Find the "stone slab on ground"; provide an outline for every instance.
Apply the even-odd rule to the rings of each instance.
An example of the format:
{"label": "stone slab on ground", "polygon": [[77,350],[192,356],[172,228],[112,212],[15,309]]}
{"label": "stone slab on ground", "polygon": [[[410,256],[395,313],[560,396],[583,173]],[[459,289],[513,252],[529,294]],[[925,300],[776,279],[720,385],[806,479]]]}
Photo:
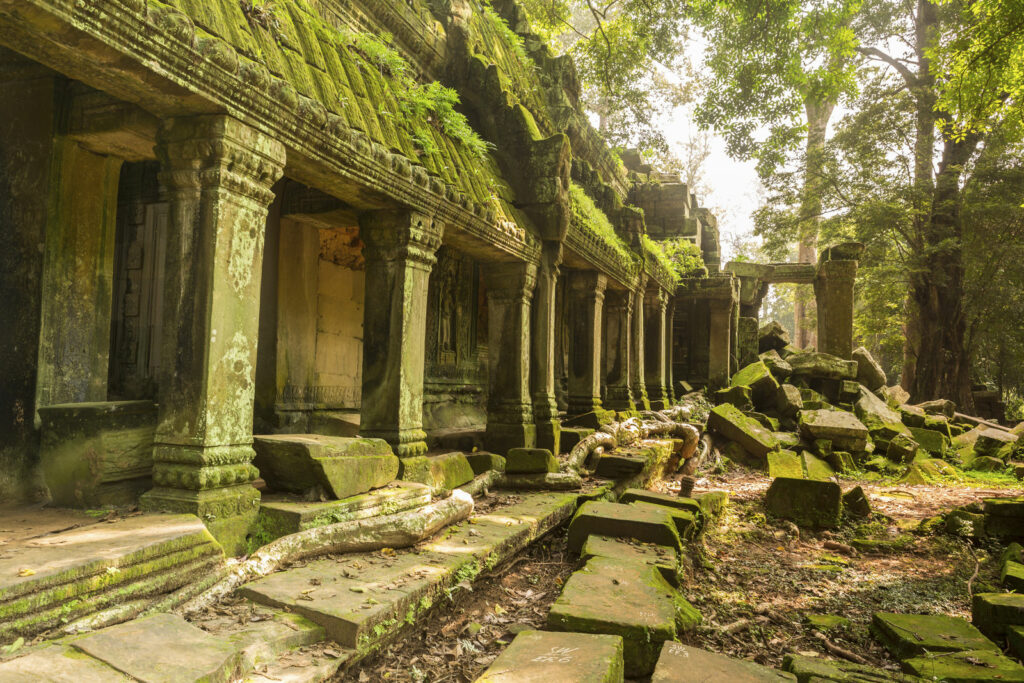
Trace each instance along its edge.
{"label": "stone slab on ground", "polygon": [[642,506],[600,501],[588,501],[580,507],[569,526],[567,543],[570,554],[579,554],[586,539],[592,534],[620,538],[629,538],[645,542],[681,549],[682,545],[675,523],[668,510],[654,506]]}
{"label": "stone slab on ground", "polygon": [[944,615],[920,615],[889,613],[875,613],[872,620],[872,630],[880,642],[899,660],[924,655],[929,652],[948,652],[974,650],[991,650],[998,651],[998,647],[981,632],[965,619]]}
{"label": "stone slab on ground", "polygon": [[466,455],[467,460],[476,476],[492,470],[504,472],[506,467],[506,457],[497,454],[486,452],[474,452]]}
{"label": "stone slab on ground", "polygon": [[623,492],[618,501],[622,503],[631,503],[635,501],[647,502],[688,511],[695,514],[700,514],[702,510],[698,501],[692,498],[677,496],[636,488],[630,488]]}
{"label": "stone slab on ground", "polygon": [[1005,656],[998,650],[979,650],[939,653],[906,659],[902,663],[903,670],[928,680],[942,681],[944,683],[983,683],[988,681],[1015,682],[1024,681],[1024,667]]}
{"label": "stone slab on ground", "polygon": [[[129,600],[170,592],[205,574],[224,561],[223,551],[201,521],[193,515],[161,515],[126,517],[109,523],[91,524],[8,545],[0,562],[0,603],[5,607],[0,622],[0,643],[9,642],[20,636],[27,638],[39,632]],[[20,577],[20,568],[31,568],[34,574]]]}
{"label": "stone slab on ground", "polygon": [[116,669],[73,648],[61,645],[52,645],[0,663],[0,682],[9,683],[126,683],[132,680]]}
{"label": "stone slab on ground", "polygon": [[595,469],[595,476],[611,479],[618,479],[642,473],[648,462],[644,457],[622,453],[609,453],[600,456]]}
{"label": "stone slab on ground", "polygon": [[260,524],[267,542],[281,536],[316,527],[340,522],[399,512],[428,504],[432,498],[429,486],[412,482],[395,482],[390,485],[365,493],[339,500],[309,502],[295,500],[286,496],[267,496],[261,501]]}
{"label": "stone slab on ground", "polygon": [[280,434],[254,437],[253,445],[256,455],[253,462],[269,486],[276,490],[303,493],[319,487],[336,499],[349,497],[386,485],[398,475],[399,461],[385,440],[377,439],[337,437],[315,434]]}
{"label": "stone slab on ground", "polygon": [[747,416],[732,404],[721,404],[712,409],[708,417],[708,429],[720,434],[724,437],[736,442],[752,455],[762,460],[766,457],[768,452],[778,449],[779,445],[771,430],[767,429],[754,419]]}
{"label": "stone slab on ground", "polygon": [[394,557],[385,558],[379,553],[351,553],[336,559],[315,560],[302,567],[276,573],[241,587],[239,594],[258,603],[292,611],[324,627],[328,636],[343,646],[359,650],[347,663],[352,663],[398,632],[457,584],[496,566],[554,527],[567,520],[576,509],[576,493],[518,493],[514,503],[471,517],[472,523],[456,525],[443,534],[413,549],[399,550]]}
{"label": "stone slab on ground", "polygon": [[1020,593],[1024,593],[1024,564],[1007,559],[1002,565],[1000,575],[1000,582],[1008,589]]}
{"label": "stone slab on ground", "polygon": [[679,579],[677,571],[678,565],[678,553],[675,548],[649,543],[645,543],[629,539],[623,539],[597,535],[592,535],[587,538],[581,551],[581,560],[585,562],[594,557],[603,557],[650,565],[659,568],[669,581],[676,585]]}
{"label": "stone slab on ground", "polygon": [[505,472],[510,473],[517,473],[524,474],[554,472],[558,472],[558,461],[550,450],[541,448],[520,448],[511,448],[506,455]]}
{"label": "stone slab on ground", "polygon": [[1009,653],[1018,660],[1024,660],[1024,626],[1008,626],[1006,634]]}
{"label": "stone slab on ground", "polygon": [[668,583],[657,568],[637,563],[596,556],[570,577],[548,614],[547,625],[551,630],[618,635],[624,639],[625,675],[629,677],[647,676],[653,671],[662,643],[699,624],[700,616]]}
{"label": "stone slab on ground", "polygon": [[792,521],[799,526],[810,528],[836,528],[839,524],[841,515],[842,491],[837,483],[831,482],[780,477],[773,480],[765,496],[765,507],[775,516]]}
{"label": "stone slab on ground", "polygon": [[563,426],[560,431],[560,450],[563,452],[570,452],[580,441],[594,433],[595,429],[580,427],[571,427]]}
{"label": "stone slab on ground", "polygon": [[794,674],[799,683],[823,683],[827,682],[848,683],[890,683],[894,681],[910,682],[925,680],[914,676],[907,676],[896,674],[880,669],[843,660],[834,660],[787,653],[783,662],[783,669]]}
{"label": "stone slab on ground", "polygon": [[761,359],[746,366],[740,370],[732,377],[731,386],[745,386],[750,388],[753,400],[756,405],[763,405],[767,402],[774,399],[779,386],[778,382],[772,374],[769,368]]}
{"label": "stone slab on ground", "polygon": [[676,642],[666,642],[663,646],[654,672],[651,678],[651,683],[750,683],[796,681],[796,677],[792,674],[771,669],[752,662],[741,660]]}
{"label": "stone slab on ground", "polygon": [[623,679],[623,639],[616,635],[534,631],[521,631],[511,643],[476,681],[476,683],[620,683]]}
{"label": "stone slab on ground", "polygon": [[803,467],[806,473],[806,478],[815,480],[828,481],[832,479],[835,475],[835,471],[829,463],[808,451],[802,451],[801,456],[803,463]]}
{"label": "stone slab on ground", "polygon": [[649,506],[658,510],[667,510],[672,519],[680,538],[684,541],[690,541],[698,534],[701,528],[697,514],[690,511],[677,508],[671,508],[655,503],[644,501],[634,501],[629,505],[638,506]]}
{"label": "stone slab on ground", "polygon": [[991,638],[998,638],[1005,635],[1007,627],[1015,625],[1024,626],[1024,595],[1013,593],[980,593],[974,595],[972,601],[972,622],[981,632]]}
{"label": "stone slab on ground", "polygon": [[830,354],[814,352],[800,352],[785,357],[792,368],[792,375],[796,377],[807,377],[819,379],[848,380],[856,379],[858,368],[857,362],[852,360],[848,361]]}
{"label": "stone slab on ground", "polygon": [[852,414],[844,411],[821,409],[819,410],[802,410],[799,415],[799,425],[801,434],[810,441],[821,439],[831,440],[834,449],[854,452],[864,450],[868,436],[868,431],[864,424]]}
{"label": "stone slab on ground", "polygon": [[857,364],[857,380],[869,390],[874,391],[879,389],[885,385],[887,380],[885,373],[881,366],[873,357],[865,347],[861,346],[853,350],[852,354],[852,358]]}
{"label": "stone slab on ground", "polygon": [[457,451],[443,454],[418,456],[401,459],[401,464],[398,476],[402,481],[411,481],[446,490],[452,490],[467,483],[476,476],[465,454]]}
{"label": "stone slab on ground", "polygon": [[177,615],[157,614],[114,626],[71,640],[71,646],[140,681],[147,683],[182,683],[196,681],[215,683],[231,681],[237,678],[241,655],[232,643],[209,634],[190,624]]}
{"label": "stone slab on ground", "polygon": [[800,479],[806,476],[802,457],[794,451],[790,450],[781,450],[768,453],[767,458],[767,466],[769,477],[774,479],[779,477]]}

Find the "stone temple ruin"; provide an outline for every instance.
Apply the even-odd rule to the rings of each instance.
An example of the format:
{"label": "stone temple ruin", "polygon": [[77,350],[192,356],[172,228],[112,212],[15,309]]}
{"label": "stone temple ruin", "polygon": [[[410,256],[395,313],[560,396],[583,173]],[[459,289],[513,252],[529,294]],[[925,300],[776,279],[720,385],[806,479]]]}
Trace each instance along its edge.
{"label": "stone temple ruin", "polygon": [[[744,666],[673,642],[701,619],[678,591],[680,556],[723,502],[717,496],[666,498],[643,488],[702,454],[683,396],[705,388],[719,399],[707,426],[773,468],[796,467],[809,482],[805,456],[781,447],[766,410],[811,432],[813,404],[860,402],[852,344],[853,288],[861,246],[847,243],[824,250],[819,264],[720,264],[717,220],[677,177],[656,172],[629,153],[624,164],[591,126],[583,110],[574,65],[543,45],[514,1],[389,2],[321,0],[0,0],[0,290],[5,300],[0,389],[0,492],[10,507],[4,525],[26,528],[0,560],[0,644],[15,644],[0,668],[2,680],[148,680],[159,667],[176,666],[184,681],[244,678],[290,649],[331,640],[341,648],[297,680],[322,680],[367,655],[428,611],[439,595],[500,563],[570,517],[569,549],[587,560],[550,613],[548,630],[521,638],[509,654],[594,648],[592,681],[663,672],[679,657],[706,657],[713,667]],[[794,352],[762,348],[757,313],[768,284],[813,283],[818,304],[818,359],[843,369],[834,377],[812,370],[795,397],[773,379]],[[282,572],[284,559],[378,550],[397,558],[373,578],[393,592],[380,592],[332,569],[331,579],[352,588],[323,597],[300,586],[320,585],[324,559]],[[268,625],[218,638],[181,618],[230,593],[276,613]],[[583,599],[611,574],[622,591],[615,600],[649,602],[623,632],[595,627],[610,606]],[[519,502],[434,535],[473,513],[473,498],[494,488],[521,492]],[[810,457],[853,452],[832,432]],[[445,110],[442,84],[458,95],[465,120]],[[189,664],[167,659],[168,642],[196,653]],[[656,544],[652,555],[622,538]]]}

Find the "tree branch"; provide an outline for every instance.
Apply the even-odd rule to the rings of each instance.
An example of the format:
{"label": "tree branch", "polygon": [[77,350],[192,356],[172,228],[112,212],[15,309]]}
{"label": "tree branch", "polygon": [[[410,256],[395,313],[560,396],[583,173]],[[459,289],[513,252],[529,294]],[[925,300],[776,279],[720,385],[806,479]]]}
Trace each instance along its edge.
{"label": "tree branch", "polygon": [[906,65],[875,47],[857,47],[856,50],[862,55],[884,62],[896,70],[904,79],[907,83],[908,87],[913,88],[919,84],[918,78]]}

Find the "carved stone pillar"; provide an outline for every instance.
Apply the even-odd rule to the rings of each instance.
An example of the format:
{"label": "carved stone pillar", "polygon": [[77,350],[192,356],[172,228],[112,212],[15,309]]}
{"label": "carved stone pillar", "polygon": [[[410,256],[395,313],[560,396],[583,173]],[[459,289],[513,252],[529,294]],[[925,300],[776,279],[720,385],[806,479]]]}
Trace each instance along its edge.
{"label": "carved stone pillar", "polygon": [[154,450],[153,489],[142,497],[143,509],[194,513],[201,517],[229,554],[244,551],[245,537],[257,516],[260,494],[250,483],[259,475],[251,462],[254,389],[264,231],[268,207],[274,196],[270,186],[283,174],[285,146],[228,115],[209,115],[163,121],[155,148],[162,165],[161,179],[170,194],[171,226],[168,238],[164,300],[164,321],[158,422]]}
{"label": "carved stone pillar", "polygon": [[728,386],[731,375],[730,370],[731,353],[732,323],[734,302],[727,299],[708,299],[708,306],[709,315],[708,322],[709,333],[708,370],[708,383],[711,388],[719,388]]}
{"label": "carved stone pillar", "polygon": [[858,264],[857,260],[826,260],[819,265],[814,285],[817,309],[817,331],[819,351],[847,359],[852,358],[854,286]]}
{"label": "carved stone pillar", "polygon": [[530,325],[531,303],[537,279],[537,266],[531,263],[510,262],[506,263],[487,263],[484,268],[484,282],[487,289],[488,316],[489,376],[488,416],[484,442],[489,450],[502,454],[515,447],[533,447],[536,442],[536,428],[534,424],[529,385],[530,363]]}
{"label": "carved stone pillar", "polygon": [[675,297],[669,296],[666,308],[664,333],[665,355],[665,381],[667,397],[670,405],[674,405],[677,399],[675,392],[673,370],[675,360],[674,335]]}
{"label": "carved stone pillar", "polygon": [[533,410],[536,427],[536,445],[558,454],[560,446],[560,426],[555,390],[556,294],[562,246],[560,242],[544,242],[541,262],[537,272],[537,282],[532,309],[531,377]]}
{"label": "carved stone pillar", "polygon": [[644,289],[646,285],[646,277],[641,275],[641,281],[637,290],[632,293],[633,307],[630,376],[631,391],[638,410],[649,410],[650,406],[644,377],[645,371],[645,324]]}
{"label": "carved stone pillar", "polygon": [[365,245],[364,254],[366,264],[365,287],[368,299],[364,314],[362,386],[360,436],[385,439],[399,457],[412,457],[426,452],[426,435],[422,428],[422,413],[428,280],[443,233],[443,225],[428,216],[408,210],[366,212],[360,216],[360,236]]}
{"label": "carved stone pillar", "polygon": [[670,404],[666,383],[667,372],[666,367],[666,338],[665,331],[668,300],[668,293],[659,287],[656,291],[647,293],[645,304],[645,331],[647,345],[645,355],[645,382],[651,407],[655,410],[662,410]]}
{"label": "carved stone pillar", "polygon": [[605,407],[613,410],[624,411],[631,411],[636,409],[630,387],[630,376],[633,306],[632,291],[609,291],[606,296],[605,309],[606,335],[606,352],[607,366]]}
{"label": "carved stone pillar", "polygon": [[570,336],[569,369],[569,401],[568,414],[576,415],[601,410],[600,389],[601,355],[601,328],[602,312],[607,281],[605,275],[592,271],[577,271],[570,278],[568,296]]}

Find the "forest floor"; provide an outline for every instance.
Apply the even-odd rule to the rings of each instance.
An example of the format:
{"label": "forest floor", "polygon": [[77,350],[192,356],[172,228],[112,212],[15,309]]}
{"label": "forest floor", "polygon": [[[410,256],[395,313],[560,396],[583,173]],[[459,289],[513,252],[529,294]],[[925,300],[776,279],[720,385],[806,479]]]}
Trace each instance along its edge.
{"label": "forest floor", "polygon": [[[914,534],[920,522],[953,508],[996,496],[1021,495],[1019,484],[1006,477],[939,486],[916,486],[843,480],[844,488],[860,483],[872,504],[873,517],[832,531],[810,532],[764,517],[763,499],[770,481],[764,474],[741,470],[698,480],[695,493],[716,490],[728,491],[731,500],[723,515],[707,530],[695,555],[693,574],[681,591],[705,617],[701,629],[682,638],[689,644],[778,668],[789,652],[833,658],[853,657],[882,668],[897,670],[896,661],[870,635],[868,627],[874,612],[941,614],[970,618],[969,580],[975,591],[997,581],[999,544],[970,544],[944,533]],[[459,593],[401,639],[337,678],[344,681],[462,682],[475,680],[520,630],[543,628],[550,608],[577,562],[565,552],[565,529],[555,531],[513,560]],[[860,553],[849,546],[858,538],[895,541],[878,554]],[[814,615],[839,616],[838,625],[823,625]],[[656,489],[674,493],[677,483],[664,480]]]}

